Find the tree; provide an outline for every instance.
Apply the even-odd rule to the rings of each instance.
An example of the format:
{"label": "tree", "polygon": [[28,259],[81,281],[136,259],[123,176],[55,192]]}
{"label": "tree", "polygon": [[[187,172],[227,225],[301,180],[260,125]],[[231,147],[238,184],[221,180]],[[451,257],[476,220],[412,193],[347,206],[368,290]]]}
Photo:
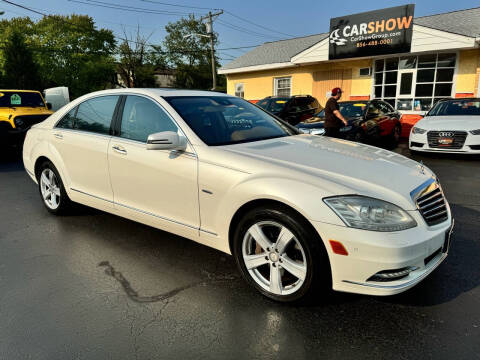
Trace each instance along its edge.
{"label": "tree", "polygon": [[38,70],[38,66],[34,59],[33,53],[30,47],[26,43],[24,35],[16,29],[9,34],[3,53],[4,59],[3,69],[4,75],[2,79],[3,87],[18,89],[39,89],[40,81]]}
{"label": "tree", "polygon": [[32,41],[37,44],[40,50],[37,58],[40,68],[40,74],[46,86],[67,86],[72,97],[74,98],[89,92],[106,88],[111,84],[115,73],[115,63],[113,55],[115,50],[116,41],[111,30],[97,29],[92,18],[88,16],[80,15],[62,16],[56,15],[44,17],[35,24],[32,36]]}
{"label": "tree", "polygon": [[155,68],[162,65],[161,57],[153,56],[151,51],[149,51],[148,38],[140,35],[140,30],[138,27],[135,40],[129,39],[125,30],[124,33],[124,40],[119,47],[119,62],[117,65],[117,70],[120,77],[120,85],[131,88],[134,87],[156,87],[154,74]]}
{"label": "tree", "polygon": [[[192,15],[191,15],[187,18],[183,18],[175,22],[169,24],[165,27],[167,34],[163,43],[163,53],[161,48],[153,47],[158,51],[163,54],[167,65],[176,69],[176,77],[175,86],[179,88],[211,89],[212,85],[210,45],[210,40],[202,36],[185,36],[195,34],[202,34],[206,35],[206,25]],[[225,81],[224,77],[220,77],[217,86],[218,89],[225,89]],[[214,45],[218,43],[216,34],[214,34]],[[217,67],[220,65],[216,55],[215,60]]]}

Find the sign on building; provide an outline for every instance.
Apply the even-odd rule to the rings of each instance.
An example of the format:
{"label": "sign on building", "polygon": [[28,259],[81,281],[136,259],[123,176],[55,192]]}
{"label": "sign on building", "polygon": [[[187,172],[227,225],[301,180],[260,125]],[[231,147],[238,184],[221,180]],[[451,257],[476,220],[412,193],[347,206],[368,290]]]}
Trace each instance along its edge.
{"label": "sign on building", "polygon": [[362,57],[410,52],[412,35],[414,12],[414,4],[389,8],[346,16],[334,18],[330,19],[329,52],[329,60]]}

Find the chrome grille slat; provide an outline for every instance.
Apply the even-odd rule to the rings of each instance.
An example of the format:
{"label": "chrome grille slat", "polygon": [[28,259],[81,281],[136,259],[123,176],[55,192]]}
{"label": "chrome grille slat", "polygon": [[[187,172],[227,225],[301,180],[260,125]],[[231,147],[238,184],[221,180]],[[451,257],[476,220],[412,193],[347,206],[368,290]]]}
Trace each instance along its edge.
{"label": "chrome grille slat", "polygon": [[[440,198],[424,206],[419,206],[421,210],[427,210],[427,207],[428,208],[432,206],[441,202],[443,202],[443,198],[441,196]],[[428,209],[428,211],[429,210],[431,209]]]}
{"label": "chrome grille slat", "polygon": [[423,210],[423,215],[426,215],[434,211],[438,210],[442,208],[445,208],[445,204],[444,203],[440,205],[431,209],[424,211]]}
{"label": "chrome grille slat", "polygon": [[445,214],[446,214],[447,210],[446,212],[446,209],[444,210],[443,211],[433,215],[427,216],[424,217],[427,219],[429,219],[434,218],[440,215]]}
{"label": "chrome grille slat", "polygon": [[425,199],[424,199],[417,201],[417,203],[419,206],[425,202],[431,199],[442,195],[440,194],[442,193],[438,192],[436,193]]}
{"label": "chrome grille slat", "polygon": [[448,215],[446,202],[443,193],[439,187],[423,195],[416,199],[417,208],[418,208],[422,216],[428,225],[430,226],[438,224],[448,219]]}

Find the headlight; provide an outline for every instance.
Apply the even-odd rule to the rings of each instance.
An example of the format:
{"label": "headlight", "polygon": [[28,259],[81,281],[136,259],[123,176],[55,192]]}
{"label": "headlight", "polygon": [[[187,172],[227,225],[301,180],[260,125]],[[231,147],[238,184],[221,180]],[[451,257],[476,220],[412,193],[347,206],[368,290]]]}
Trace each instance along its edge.
{"label": "headlight", "polygon": [[422,129],[417,127],[413,127],[412,129],[412,133],[415,134],[423,134],[427,131],[424,129]]}
{"label": "headlight", "polygon": [[351,195],[341,196],[325,198],[324,201],[342,220],[348,227],[374,231],[390,232],[408,229],[416,226],[417,224],[413,218],[405,211],[393,204],[377,199],[368,197]]}
{"label": "headlight", "polygon": [[471,130],[470,133],[474,135],[480,135],[480,129],[475,129],[477,130]]}
{"label": "headlight", "polygon": [[310,134],[315,135],[324,135],[325,133],[325,129],[323,128],[318,128],[316,129],[312,129],[310,130]]}
{"label": "headlight", "polygon": [[323,128],[298,128],[299,130],[300,131],[307,134],[316,135],[322,135],[325,133],[325,129]]}
{"label": "headlight", "polygon": [[15,126],[18,128],[19,128],[23,127],[24,123],[20,118],[15,118],[14,121]]}

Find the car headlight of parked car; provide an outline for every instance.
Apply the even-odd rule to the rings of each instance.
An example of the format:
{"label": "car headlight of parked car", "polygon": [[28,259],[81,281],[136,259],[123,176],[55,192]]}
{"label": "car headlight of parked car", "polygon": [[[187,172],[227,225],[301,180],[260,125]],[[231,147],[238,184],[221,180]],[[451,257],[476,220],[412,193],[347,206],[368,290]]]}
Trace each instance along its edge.
{"label": "car headlight of parked car", "polygon": [[413,127],[412,129],[412,133],[415,134],[423,134],[427,131],[424,129],[422,129],[417,127]]}
{"label": "car headlight of parked car", "polygon": [[374,231],[388,232],[404,230],[417,226],[416,221],[405,211],[396,205],[377,199],[368,197],[353,195],[346,196],[340,196],[325,198],[324,201],[342,220],[348,227]]}
{"label": "car headlight of parked car", "polygon": [[480,129],[475,129],[477,130],[471,130],[470,133],[474,135],[480,135]]}
{"label": "car headlight of parked car", "polygon": [[24,124],[23,120],[22,120],[19,118],[15,118],[14,121],[15,126],[18,128],[22,128]]}
{"label": "car headlight of parked car", "polygon": [[325,129],[323,128],[299,128],[300,131],[307,134],[316,135],[322,135],[325,133]]}

